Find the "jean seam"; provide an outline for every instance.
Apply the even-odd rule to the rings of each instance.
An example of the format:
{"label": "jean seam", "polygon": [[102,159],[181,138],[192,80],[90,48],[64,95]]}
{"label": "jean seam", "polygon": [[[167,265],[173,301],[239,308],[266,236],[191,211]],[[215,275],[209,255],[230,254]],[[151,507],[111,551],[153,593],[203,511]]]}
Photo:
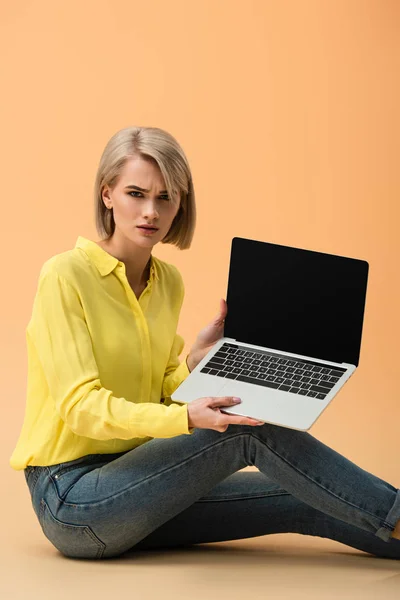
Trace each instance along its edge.
{"label": "jean seam", "polygon": [[[250,435],[260,441],[271,450],[272,454],[273,453],[292,468],[315,485],[339,501],[344,503],[349,506],[358,510],[363,513],[373,517],[374,518],[379,520],[379,522],[386,524],[386,520],[377,515],[366,510],[338,496],[334,493],[326,488],[322,485],[315,481],[310,477],[295,466],[293,465],[261,439],[256,436],[251,432]],[[390,528],[392,526],[389,524]]]}
{"label": "jean seam", "polygon": [[284,491],[277,492],[269,492],[263,493],[251,494],[232,496],[203,498],[198,500],[197,502],[211,502],[230,501],[234,500],[236,501],[261,498],[272,497],[277,496],[292,495],[288,492]]}

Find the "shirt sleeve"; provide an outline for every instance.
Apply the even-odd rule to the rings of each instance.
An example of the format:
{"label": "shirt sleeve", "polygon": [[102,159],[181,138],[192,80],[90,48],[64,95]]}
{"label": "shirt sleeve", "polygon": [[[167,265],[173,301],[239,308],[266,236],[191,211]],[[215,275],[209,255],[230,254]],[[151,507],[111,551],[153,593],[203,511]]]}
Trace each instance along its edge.
{"label": "shirt sleeve", "polygon": [[[176,332],[173,342],[167,366],[165,371],[162,388],[162,397],[167,398],[171,396],[190,373],[186,360],[180,361],[179,357],[184,347],[184,339]],[[179,286],[179,310],[180,312],[184,300],[185,290],[183,279],[178,269],[174,265],[174,271],[177,278],[176,285]]]}
{"label": "shirt sleeve", "polygon": [[91,338],[78,292],[66,279],[55,271],[47,271],[40,276],[38,288],[34,303],[29,335],[31,335],[39,357],[56,411],[73,432],[79,435],[99,440],[120,439],[130,439],[136,437],[168,438],[183,434],[189,434],[187,405],[172,404],[168,406],[154,403],[136,403],[113,395],[112,391],[102,386],[93,350]]}
{"label": "shirt sleeve", "polygon": [[184,339],[178,334],[176,334],[174,340],[170,354],[170,356],[163,380],[162,393],[162,397],[166,398],[172,395],[179,386],[186,378],[190,372],[186,362],[186,358],[181,362],[179,358],[184,346]]}

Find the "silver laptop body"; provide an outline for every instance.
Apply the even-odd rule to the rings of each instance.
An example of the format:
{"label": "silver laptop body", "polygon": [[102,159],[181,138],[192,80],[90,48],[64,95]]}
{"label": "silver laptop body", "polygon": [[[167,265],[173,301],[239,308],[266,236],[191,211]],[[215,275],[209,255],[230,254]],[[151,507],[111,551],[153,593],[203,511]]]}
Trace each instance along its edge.
{"label": "silver laptop body", "polygon": [[188,403],[195,399],[208,396],[239,396],[242,400],[241,405],[222,409],[226,413],[247,416],[274,424],[304,431],[310,428],[354,372],[359,360],[369,266],[367,261],[236,237],[232,240],[227,297],[228,314],[225,320],[224,337],[217,342],[210,351],[171,396],[174,401]]}

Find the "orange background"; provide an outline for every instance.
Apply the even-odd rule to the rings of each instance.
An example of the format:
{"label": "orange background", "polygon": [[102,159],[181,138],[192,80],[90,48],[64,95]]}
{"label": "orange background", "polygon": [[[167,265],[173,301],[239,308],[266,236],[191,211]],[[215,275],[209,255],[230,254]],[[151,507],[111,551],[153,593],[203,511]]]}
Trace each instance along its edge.
{"label": "orange background", "polygon": [[[92,191],[97,165],[106,142],[120,128],[131,125],[159,126],[171,132],[183,146],[192,168],[198,208],[198,224],[192,247],[185,252],[159,243],[153,254],[178,266],[185,280],[186,292],[179,329],[186,342],[182,359],[202,327],[213,318],[226,291],[231,238],[240,236],[364,259],[371,264],[359,369],[310,431],[314,435],[367,470],[399,486],[400,376],[398,366],[400,282],[399,271],[399,141],[400,4],[395,0],[276,0],[218,1],[57,1],[36,1],[2,2],[0,25],[2,167],[1,187],[3,280],[1,299],[1,367],[2,371],[1,472],[4,528],[10,527],[13,544],[24,543],[27,533],[39,532],[22,472],[16,473],[7,465],[23,422],[27,368],[25,337],[41,264],[51,256],[74,247],[78,234],[96,240]],[[251,280],[242,284],[251,294]]]}

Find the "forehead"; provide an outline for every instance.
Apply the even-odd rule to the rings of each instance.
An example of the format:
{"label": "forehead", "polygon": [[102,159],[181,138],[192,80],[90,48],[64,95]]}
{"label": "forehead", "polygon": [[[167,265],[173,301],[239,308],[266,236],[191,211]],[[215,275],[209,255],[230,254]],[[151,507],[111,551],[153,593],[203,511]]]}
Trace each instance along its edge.
{"label": "forehead", "polygon": [[131,157],[126,162],[121,172],[120,181],[123,185],[133,184],[149,190],[153,187],[164,187],[164,179],[156,162],[150,159],[144,159],[140,157]]}

